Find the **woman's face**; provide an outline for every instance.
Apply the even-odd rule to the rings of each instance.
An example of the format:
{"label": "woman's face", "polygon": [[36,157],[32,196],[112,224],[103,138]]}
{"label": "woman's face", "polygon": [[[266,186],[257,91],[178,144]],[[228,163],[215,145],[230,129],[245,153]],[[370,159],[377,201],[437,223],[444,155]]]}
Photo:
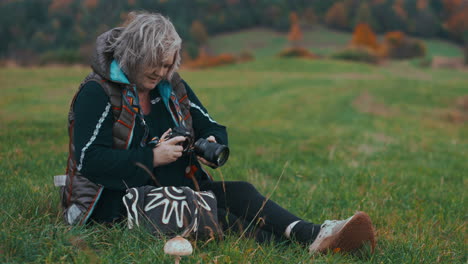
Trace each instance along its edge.
{"label": "woman's face", "polygon": [[167,74],[172,66],[174,62],[174,54],[164,59],[160,66],[155,67],[151,67],[145,68],[137,74],[137,78],[136,82],[138,90],[150,90],[154,89],[159,82],[166,78]]}

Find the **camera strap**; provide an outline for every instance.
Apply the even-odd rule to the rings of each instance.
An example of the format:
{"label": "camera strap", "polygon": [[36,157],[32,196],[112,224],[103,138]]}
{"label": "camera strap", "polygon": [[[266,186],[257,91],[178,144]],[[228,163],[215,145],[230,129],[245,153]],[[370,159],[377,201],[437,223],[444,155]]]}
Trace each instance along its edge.
{"label": "camera strap", "polygon": [[174,92],[172,92],[170,98],[170,102],[172,102],[172,104],[170,104],[171,111],[173,115],[175,120],[177,121],[177,125],[182,126],[186,126],[184,118],[180,105]]}
{"label": "camera strap", "polygon": [[133,85],[129,87],[131,88],[126,87],[123,91],[122,96],[123,102],[130,110],[140,118],[142,126],[144,127],[144,135],[140,143],[140,147],[144,147],[149,136],[149,128],[144,118],[139,101],[139,99],[136,86],[134,85]]}
{"label": "camera strap", "polygon": [[164,103],[167,109],[170,113],[176,126],[186,126],[184,116],[182,112],[182,111],[179,100],[171,84],[167,81],[163,81],[158,84],[158,89]]}
{"label": "camera strap", "polygon": [[197,180],[196,179],[195,174],[198,170],[198,167],[194,164],[193,164],[192,160],[194,157],[195,156],[191,153],[190,152],[189,162],[185,170],[185,177],[192,180],[196,191],[200,191],[199,185]]}

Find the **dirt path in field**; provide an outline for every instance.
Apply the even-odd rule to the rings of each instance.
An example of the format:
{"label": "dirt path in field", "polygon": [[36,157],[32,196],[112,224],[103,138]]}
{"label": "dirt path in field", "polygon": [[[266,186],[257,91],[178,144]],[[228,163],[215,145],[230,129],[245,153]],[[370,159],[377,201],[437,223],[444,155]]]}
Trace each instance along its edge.
{"label": "dirt path in field", "polygon": [[395,114],[396,110],[392,109],[386,105],[382,102],[380,102],[373,96],[366,91],[362,93],[357,97],[353,100],[352,105],[355,109],[362,113],[372,114],[373,115],[385,117],[389,117]]}

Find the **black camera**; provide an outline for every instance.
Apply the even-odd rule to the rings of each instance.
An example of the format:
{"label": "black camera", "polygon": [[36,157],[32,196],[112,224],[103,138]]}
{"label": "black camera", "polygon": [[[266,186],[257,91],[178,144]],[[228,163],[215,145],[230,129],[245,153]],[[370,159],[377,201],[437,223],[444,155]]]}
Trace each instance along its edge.
{"label": "black camera", "polygon": [[190,131],[183,127],[174,127],[171,132],[166,136],[165,140],[167,140],[178,136],[182,136],[185,137],[185,141],[184,141],[178,144],[183,147],[183,154],[187,154],[191,149],[191,147],[193,144],[193,140],[194,140],[190,132]]}
{"label": "black camera", "polygon": [[213,168],[219,167],[224,165],[228,159],[230,153],[229,148],[225,145],[220,144],[213,142],[209,142],[208,140],[201,138],[194,143],[194,139],[191,134],[189,130],[184,127],[175,127],[171,132],[165,139],[169,139],[178,136],[182,136],[186,138],[186,140],[180,144],[183,148],[183,153],[186,154],[193,151],[197,155],[203,158],[216,166]]}

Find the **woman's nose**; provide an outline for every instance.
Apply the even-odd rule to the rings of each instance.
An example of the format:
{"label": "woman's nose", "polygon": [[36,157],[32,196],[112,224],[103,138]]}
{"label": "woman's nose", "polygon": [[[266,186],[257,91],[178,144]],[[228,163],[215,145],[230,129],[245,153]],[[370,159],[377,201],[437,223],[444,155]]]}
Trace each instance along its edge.
{"label": "woman's nose", "polygon": [[161,77],[164,77],[166,75],[167,71],[164,67],[162,67],[160,68],[155,71],[157,74],[158,75]]}

